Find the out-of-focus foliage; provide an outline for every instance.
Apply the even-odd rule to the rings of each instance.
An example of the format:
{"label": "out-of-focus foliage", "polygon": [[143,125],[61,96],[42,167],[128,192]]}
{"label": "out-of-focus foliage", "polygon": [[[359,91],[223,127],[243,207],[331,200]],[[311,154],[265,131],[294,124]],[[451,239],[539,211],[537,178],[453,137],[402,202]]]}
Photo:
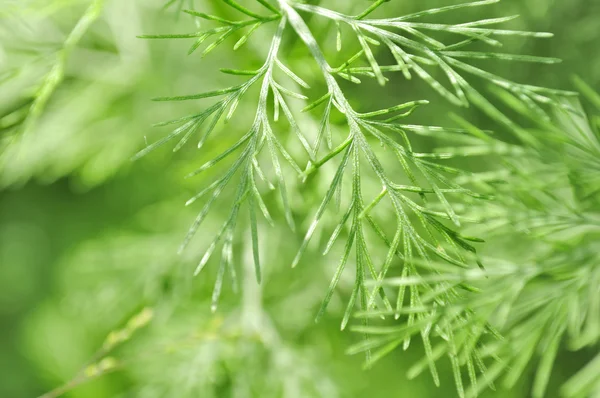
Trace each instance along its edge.
{"label": "out-of-focus foliage", "polygon": [[[209,309],[220,260],[216,257],[198,278],[191,278],[199,258],[231,209],[217,204],[182,257],[175,254],[195,213],[184,201],[212,182],[210,175],[184,181],[183,176],[225,150],[243,131],[239,121],[253,118],[257,107],[242,102],[232,123],[219,127],[201,149],[183,147],[175,157],[166,146],[132,164],[129,157],[166,133],[150,125],[199,111],[196,103],[151,103],[156,95],[225,88],[232,79],[217,72],[220,67],[246,70],[259,68],[269,47],[269,34],[259,32],[240,50],[219,49],[202,59],[195,53],[186,58],[188,42],[148,42],[135,36],[157,32],[184,33],[197,30],[197,20],[176,11],[179,5],[233,18],[239,16],[220,1],[177,2],[163,11],[164,1],[71,0],[18,1],[0,0],[0,247],[1,397],[37,396],[71,380],[86,382],[67,393],[72,397],[255,396],[292,397],[427,396],[454,395],[452,361],[437,365],[442,389],[437,389],[427,375],[409,381],[403,376],[416,363],[412,376],[428,366],[417,341],[406,351],[394,350],[365,372],[360,369],[364,357],[344,354],[358,336],[339,332],[339,324],[354,286],[354,275],[342,275],[325,317],[316,325],[313,321],[337,265],[310,245],[299,268],[289,269],[303,238],[284,225],[277,191],[263,195],[277,221],[274,226],[258,224],[263,275],[261,285],[256,285],[249,229],[243,224],[234,248],[238,285],[225,278],[219,309],[214,315]],[[486,271],[451,279],[451,286],[466,281],[491,294],[470,293],[461,298],[471,307],[480,305],[480,325],[489,320],[507,340],[490,339],[490,352],[503,356],[510,369],[496,384],[496,396],[530,396],[532,384],[537,393],[550,373],[550,397],[566,379],[562,392],[575,396],[592,392],[597,375],[598,297],[592,281],[597,277],[597,218],[597,174],[583,163],[585,153],[573,152],[569,134],[591,134],[599,120],[557,111],[552,125],[530,123],[525,115],[506,111],[515,124],[535,127],[522,131],[538,139],[539,146],[529,149],[502,127],[475,110],[451,108],[426,86],[394,76],[384,90],[366,79],[361,85],[343,87],[356,109],[375,109],[424,97],[432,101],[406,122],[471,128],[446,115],[451,109],[482,129],[495,130],[502,141],[490,155],[455,160],[457,166],[475,172],[490,171],[472,186],[499,199],[493,202],[465,201],[459,211],[484,221],[461,233],[484,237],[483,254]],[[533,85],[573,89],[567,76],[577,72],[597,91],[600,83],[600,52],[596,51],[600,21],[600,5],[587,1],[505,0],[486,11],[468,10],[470,21],[520,13],[521,17],[508,23],[510,29],[556,33],[550,41],[509,40],[506,52],[563,58],[561,65],[486,63],[496,74]],[[287,190],[298,229],[306,230],[336,171],[327,165],[304,183],[286,173]],[[372,17],[398,16],[454,3],[446,0],[387,2]],[[290,39],[282,44],[286,58],[311,77],[318,72],[299,42]],[[468,152],[473,142],[450,143],[435,136],[410,138],[421,152],[440,151],[451,145]],[[326,1],[312,2],[353,15],[369,7],[369,2]],[[326,51],[335,50],[335,28],[315,18],[307,18],[316,35],[330,37]],[[318,130],[320,121],[298,113],[303,130]],[[298,157],[303,147],[287,132],[284,143]],[[381,191],[374,175],[362,178],[374,197]],[[332,229],[342,214],[328,214],[322,224]],[[388,249],[378,244],[374,261],[384,262]],[[312,240],[324,245],[329,237],[317,232]],[[332,122],[333,133],[342,134],[340,118]],[[382,226],[393,235],[395,225],[390,219]],[[553,330],[570,337],[559,344]],[[383,51],[376,58],[393,62]],[[502,110],[509,108],[490,95]],[[563,232],[547,229],[567,225]],[[343,248],[331,250],[341,256]]]}
{"label": "out-of-focus foliage", "polygon": [[[547,122],[530,113],[527,107],[514,97],[499,93],[509,107],[529,119],[530,128],[518,130],[526,139],[526,144],[509,144],[488,136],[473,127],[476,138],[450,134],[443,138],[458,146],[440,146],[436,151],[463,156],[493,156],[500,166],[495,170],[459,177],[477,184],[480,191],[496,195],[494,201],[465,203],[469,216],[476,221],[470,233],[488,237],[489,256],[483,258],[486,270],[458,270],[445,264],[426,262],[420,264],[424,274],[419,278],[391,278],[383,282],[384,286],[414,286],[420,288],[436,282],[447,288],[461,284],[470,284],[478,290],[453,300],[440,299],[439,293],[430,295],[419,307],[407,309],[408,313],[433,311],[434,335],[441,337],[431,356],[437,358],[447,355],[458,365],[466,365],[470,372],[478,362],[470,363],[474,357],[488,368],[478,379],[472,375],[470,393],[474,394],[499,379],[505,388],[514,387],[532,361],[537,364],[531,394],[535,397],[545,396],[560,349],[579,352],[587,361],[560,388],[560,396],[573,397],[593,395],[600,389],[600,368],[592,353],[597,352],[600,341],[600,298],[597,244],[600,230],[599,194],[600,190],[600,130],[597,121],[599,95],[577,78],[576,84],[596,105],[589,119],[577,101],[566,101]],[[374,327],[367,330],[380,340],[378,344],[398,344],[415,331],[406,327]],[[415,376],[424,370],[424,362],[408,371]],[[373,312],[362,314],[371,318],[381,312]]]}

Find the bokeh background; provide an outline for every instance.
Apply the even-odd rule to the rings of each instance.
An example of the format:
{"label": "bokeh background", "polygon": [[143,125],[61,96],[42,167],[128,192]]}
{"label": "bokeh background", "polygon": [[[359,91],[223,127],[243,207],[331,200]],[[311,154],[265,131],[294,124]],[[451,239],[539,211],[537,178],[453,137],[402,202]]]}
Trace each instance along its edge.
{"label": "bokeh background", "polygon": [[[102,345],[107,335],[145,307],[153,307],[155,316],[151,326],[138,331],[116,355],[132,359],[121,369],[93,380],[65,394],[70,397],[226,397],[231,396],[452,397],[455,393],[449,364],[442,364],[442,388],[436,388],[427,374],[409,382],[404,375],[409,365],[423,356],[417,342],[407,351],[397,350],[368,372],[361,369],[363,357],[345,355],[345,350],[358,336],[339,330],[339,320],[352,283],[350,276],[342,284],[325,319],[317,325],[313,321],[335,263],[321,257],[316,247],[309,250],[303,264],[293,271],[288,267],[302,239],[280,222],[273,228],[262,226],[265,279],[259,288],[250,274],[237,294],[227,285],[217,314],[210,313],[210,296],[218,260],[211,261],[199,278],[190,276],[204,246],[228,211],[226,206],[216,208],[187,250],[179,257],[176,251],[199,207],[184,207],[185,201],[209,181],[210,175],[187,180],[182,176],[224,148],[228,140],[214,140],[199,151],[193,145],[175,154],[166,146],[138,161],[130,162],[131,155],[168,132],[151,124],[185,115],[199,108],[203,103],[151,103],[154,96],[204,91],[205,87],[226,86],[233,78],[218,73],[220,67],[250,69],[260,65],[267,41],[257,36],[247,48],[234,52],[226,45],[202,59],[197,55],[185,56],[190,41],[145,41],[135,37],[140,34],[190,32],[196,29],[194,19],[176,14],[175,6],[164,11],[161,0],[107,0],[104,9],[69,56],[64,79],[19,148],[0,168],[0,398],[36,397],[71,379]],[[554,32],[555,38],[544,40],[508,40],[509,52],[563,58],[559,65],[497,63],[488,68],[512,80],[550,87],[572,89],[570,77],[576,74],[600,91],[600,3],[596,0],[503,0],[500,4],[479,8],[454,18],[486,18],[519,13],[521,17],[507,24],[510,28]],[[63,42],[90,2],[81,0],[0,0],[0,149],[8,153],[13,132],[27,110],[36,88],[55,62]],[[414,123],[452,125],[448,112],[458,112],[482,128],[498,129],[478,111],[453,109],[421,82],[407,82],[398,77],[383,89],[370,82],[346,88],[359,107],[374,109],[407,99],[427,98],[433,102],[410,117]],[[327,174],[305,186],[291,184],[294,213],[300,227],[305,228],[327,181]],[[458,2],[451,0],[390,1],[378,13],[393,16]],[[351,13],[367,6],[368,1],[329,0],[322,4]],[[578,357],[559,358],[553,384],[568,376]],[[234,12],[215,0],[196,0],[196,8],[233,16]],[[487,396],[528,397],[529,380],[527,375],[514,391],[487,392]],[[285,51],[292,65],[302,68],[306,61],[291,41]],[[235,246],[238,263],[249,263],[246,242]],[[321,36],[332,35],[331,27],[310,21]],[[252,118],[253,102],[240,107],[241,118]],[[463,166],[476,170],[488,166],[471,161]],[[215,132],[222,135],[236,125]]]}

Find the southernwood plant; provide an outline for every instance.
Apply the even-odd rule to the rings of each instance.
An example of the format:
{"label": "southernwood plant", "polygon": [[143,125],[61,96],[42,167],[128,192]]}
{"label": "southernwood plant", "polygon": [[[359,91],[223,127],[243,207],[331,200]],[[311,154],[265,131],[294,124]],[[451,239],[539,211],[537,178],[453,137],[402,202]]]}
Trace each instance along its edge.
{"label": "southernwood plant", "polygon": [[[367,377],[394,363],[380,360],[399,351],[420,350],[422,357],[407,370],[408,379],[428,371],[430,383],[440,386],[442,368],[451,374],[456,389],[442,384],[443,396],[477,396],[491,389],[499,393],[524,383],[525,396],[600,397],[600,243],[600,97],[580,79],[574,79],[575,92],[520,83],[495,73],[499,63],[509,63],[513,71],[525,63],[556,64],[559,59],[504,52],[502,39],[517,42],[551,38],[552,34],[503,28],[516,16],[495,16],[498,0],[459,3],[449,0],[425,10],[430,1],[414,2],[423,10],[398,16],[386,10],[394,1],[357,1],[352,4],[285,0],[170,0],[159,32],[148,26],[137,41],[160,40],[159,46],[187,42],[190,56],[205,60],[235,51],[219,71],[228,77],[186,82],[185,92],[168,92],[154,100],[188,113],[159,124],[166,133],[133,156],[132,169],[169,147],[197,167],[184,167],[196,192],[185,205],[197,212],[185,237],[176,239],[183,258],[196,260],[193,269],[173,271],[178,260],[173,249],[153,277],[173,272],[173,292],[153,294],[136,303],[148,306],[109,334],[99,351],[73,379],[45,396],[52,398],[111,371],[135,373],[135,396],[346,396],[330,378],[277,331],[284,322],[261,304],[261,290],[273,280],[264,276],[267,268],[280,277],[276,300],[290,299],[285,285],[300,271],[308,293],[320,301],[312,313],[317,322],[326,316],[338,319],[342,331],[354,331],[347,353],[363,356]],[[27,103],[16,108],[20,117],[6,127],[3,161],[6,167],[27,148],[21,144],[42,120],[43,111],[62,82],[69,57],[110,0],[90,3]],[[316,290],[301,270],[323,265],[330,283]],[[552,369],[576,350],[577,368],[559,378]],[[197,282],[210,280],[212,292],[193,299],[183,291]],[[296,255],[278,255],[274,235],[285,235]],[[223,295],[235,297],[239,311],[218,307]],[[195,307],[209,306],[216,315],[197,318]],[[369,85],[368,98],[359,97],[357,85]],[[426,117],[430,101],[444,103]],[[196,324],[194,333],[186,335],[185,323]],[[246,368],[263,367],[259,376]],[[483,118],[490,130],[476,127]],[[201,61],[195,72],[207,73]],[[127,290],[126,278],[116,284]],[[183,53],[176,63],[188,63]],[[207,352],[207,344],[221,347]],[[147,356],[158,360],[147,366]],[[167,74],[178,75],[176,65]],[[183,34],[181,26],[194,26]]]}

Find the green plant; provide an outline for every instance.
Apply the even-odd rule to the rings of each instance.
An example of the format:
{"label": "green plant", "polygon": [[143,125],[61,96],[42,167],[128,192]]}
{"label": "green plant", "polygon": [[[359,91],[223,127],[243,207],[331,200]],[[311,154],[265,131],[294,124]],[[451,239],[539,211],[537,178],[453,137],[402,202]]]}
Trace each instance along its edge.
{"label": "green plant", "polygon": [[[202,145],[224,113],[226,122],[232,117],[241,98],[254,83],[261,82],[256,116],[250,130],[222,154],[188,175],[193,176],[212,167],[239,148],[243,152],[223,176],[189,200],[188,205],[206,195],[211,195],[190,230],[184,246],[200,226],[212,205],[238,171],[241,175],[231,214],[201,259],[195,273],[202,271],[219,242],[224,241],[221,265],[213,295],[213,310],[215,310],[226,268],[232,270],[232,241],[241,205],[247,201],[257,281],[261,280],[256,213],[260,210],[269,222],[273,223],[256,183],[255,173],[262,176],[259,158],[265,143],[269,149],[288,223],[294,227],[278,152],[303,179],[337,156],[341,157],[337,170],[292,265],[296,266],[334,196],[340,195],[346,170],[351,163],[351,200],[325,248],[326,255],[350,219],[350,226],[342,257],[317,316],[317,321],[324,312],[354,247],[356,269],[355,284],[340,327],[345,328],[357,304],[362,311],[373,309],[379,297],[386,313],[401,317],[405,286],[409,289],[408,319],[402,338],[396,338],[370,359],[370,351],[380,340],[367,339],[359,347],[371,362],[403,342],[406,350],[413,332],[420,331],[427,355],[427,361],[435,382],[439,383],[434,361],[439,354],[432,349],[429,336],[432,325],[450,343],[447,350],[453,365],[459,395],[464,396],[459,365],[467,363],[472,386],[477,389],[475,365],[485,374],[485,366],[478,351],[478,340],[482,332],[495,332],[468,307],[463,315],[455,314],[441,327],[436,323],[439,311],[435,306],[422,311],[415,310],[430,300],[438,304],[453,302],[466,287],[466,280],[451,286],[438,278],[422,280],[415,266],[415,256],[429,265],[431,255],[463,269],[470,269],[462,251],[476,253],[468,241],[482,241],[464,236],[440,221],[448,220],[460,227],[459,217],[446,197],[450,194],[468,195],[477,198],[484,198],[447,177],[461,171],[434,163],[429,159],[454,157],[461,149],[435,154],[413,152],[406,132],[476,133],[477,138],[487,137],[484,132],[471,129],[459,132],[432,126],[409,126],[398,121],[429,101],[414,101],[367,113],[359,113],[352,107],[336,79],[340,77],[360,84],[359,76],[374,77],[381,86],[387,82],[383,72],[401,72],[409,80],[414,73],[454,105],[467,106],[472,103],[517,132],[516,125],[499,111],[458,72],[466,72],[488,81],[516,96],[527,110],[546,122],[550,119],[539,105],[558,104],[552,97],[571,93],[515,83],[463,62],[460,58],[550,63],[556,63],[557,59],[488,52],[464,51],[465,47],[479,41],[494,46],[501,45],[493,36],[519,36],[548,37],[552,34],[493,29],[485,26],[508,21],[514,17],[489,19],[454,25],[413,22],[424,17],[469,7],[489,5],[498,1],[482,1],[433,9],[397,18],[365,19],[386,1],[377,1],[357,16],[348,16],[325,8],[281,0],[276,7],[265,1],[258,1],[271,15],[263,16],[232,0],[224,2],[251,19],[235,22],[189,9],[188,14],[224,25],[213,29],[185,35],[152,35],[143,38],[197,38],[190,50],[190,54],[212,36],[218,37],[201,52],[204,57],[236,32],[248,27],[235,44],[234,50],[244,45],[255,30],[268,23],[278,21],[278,27],[264,65],[256,71],[221,70],[227,74],[252,76],[245,84],[194,95],[157,98],[161,101],[191,100],[226,95],[224,99],[200,113],[174,122],[186,122],[169,135],[138,154],[142,156],[175,137],[183,136],[173,151],[179,150],[210,116],[214,117],[201,137],[198,147]],[[312,147],[305,137],[283,95],[304,100],[308,98],[284,87],[273,77],[276,67],[299,86],[308,89],[309,85],[279,60],[279,51],[284,31],[287,25],[307,47],[322,74],[328,92],[302,110],[310,111],[324,104],[325,110]],[[360,45],[360,50],[338,68],[332,68],[299,11],[334,21],[337,27],[336,49],[342,49],[342,25],[349,27]],[[308,157],[308,164],[303,172],[272,131],[267,109],[270,92],[274,103],[273,120],[278,121],[281,108],[290,128],[298,138]],[[374,139],[395,156],[412,185],[398,184],[387,174],[369,139]],[[402,262],[402,275],[395,310],[381,286],[390,266],[398,259]],[[371,213],[387,196],[398,225],[392,239],[388,238]],[[384,189],[366,206],[361,180],[361,161],[366,162]],[[390,247],[383,265],[377,269],[367,243],[365,229],[370,229]],[[330,117],[333,109],[343,114],[349,130],[348,136],[340,142],[332,138]],[[381,45],[392,54],[396,65],[380,65],[375,58],[372,47]],[[408,196],[412,193],[424,198],[432,193],[442,208],[437,211],[421,206]],[[453,92],[430,75],[420,64],[441,68],[449,81]],[[427,31],[450,32],[462,37],[461,41],[445,44],[428,35]],[[543,395],[548,376],[542,373],[534,393]],[[322,141],[326,141],[330,152],[317,159]],[[362,317],[364,326],[354,329],[366,333],[373,330]],[[369,66],[352,67],[359,58],[364,58]],[[366,284],[368,275],[376,281],[371,292]],[[468,326],[474,316],[477,320],[474,335]],[[465,350],[459,361],[458,349],[464,346]],[[399,143],[390,133],[403,138]],[[403,278],[415,281],[406,285]],[[450,255],[444,245],[455,253]]]}
{"label": "green plant", "polygon": [[[531,393],[536,397],[546,396],[555,359],[564,343],[578,352],[597,349],[600,330],[597,261],[599,168],[598,118],[587,120],[573,92],[517,83],[493,73],[502,62],[556,64],[558,59],[486,50],[502,45],[498,38],[548,38],[552,34],[493,28],[494,24],[509,23],[515,16],[440,23],[435,21],[476,11],[499,1],[489,0],[439,7],[395,17],[375,17],[390,1],[376,0],[360,11],[343,13],[323,5],[284,0],[198,2],[175,0],[161,3],[179,15],[162,27],[177,32],[181,19],[192,17],[196,31],[189,33],[147,34],[142,39],[190,39],[189,55],[210,56],[231,41],[234,50],[252,60],[227,59],[247,66],[259,59],[256,69],[229,65],[219,71],[240,83],[197,93],[155,98],[162,103],[214,99],[189,115],[157,124],[174,130],[134,155],[134,161],[171,142],[181,168],[202,161],[187,177],[204,178],[188,206],[204,202],[180,248],[181,260],[172,255],[179,218],[165,230],[153,224],[151,236],[110,240],[78,251],[67,267],[78,283],[65,282],[67,302],[83,313],[95,312],[110,327],[149,305],[142,313],[109,334],[98,354],[71,381],[46,395],[52,397],[112,371],[129,369],[139,397],[204,395],[335,396],[339,393],[316,359],[324,357],[293,346],[283,320],[279,323],[272,303],[261,294],[276,272],[280,289],[273,301],[290,300],[289,312],[309,300],[279,275],[299,275],[322,250],[325,266],[335,254],[338,258],[327,289],[314,292],[320,275],[297,277],[321,303],[315,314],[319,321],[335,303],[337,292],[349,288],[340,312],[341,328],[359,333],[363,339],[347,349],[350,354],[364,353],[369,368],[401,346],[406,351],[416,335],[426,354],[407,372],[411,379],[428,369],[436,386],[441,382],[440,359],[447,356],[459,396],[476,396],[500,379],[503,387],[514,388],[536,356],[539,360]],[[104,1],[90,2],[39,82],[39,87],[18,110],[18,123],[3,123],[15,114],[4,113],[0,121],[16,140],[8,140],[5,163],[18,170],[13,143],[22,154],[38,136],[32,133],[55,92],[59,94],[69,57],[99,14]],[[425,125],[415,124],[438,97],[466,114],[486,114],[495,129],[511,133],[509,137],[478,128],[461,116],[450,117],[458,127],[446,127],[436,108]],[[597,356],[562,386],[561,395],[575,397],[599,391]],[[210,305],[190,286],[189,277],[204,272],[212,282]],[[218,309],[227,275],[244,296]],[[385,99],[374,98],[375,110],[357,96],[360,84],[378,86],[369,93],[389,93]],[[293,246],[297,252],[288,271],[276,251]],[[600,99],[578,79],[576,88],[598,105]],[[272,239],[298,229],[305,231],[299,241]],[[414,87],[422,81],[427,91],[394,93],[394,87]],[[161,73],[148,68],[151,73],[129,83],[134,88]],[[192,75],[199,85],[215,85],[213,79]],[[115,258],[110,267],[101,266],[106,252]],[[187,150],[190,140],[196,140],[200,155]],[[202,248],[191,270],[185,262]],[[295,326],[294,339],[311,328]],[[193,238],[198,232],[210,237],[202,243]],[[177,60],[166,67],[172,80]],[[265,369],[263,379],[249,369]],[[479,158],[472,168],[462,160]],[[222,252],[214,270],[215,251]],[[80,320],[93,329],[94,321]]]}

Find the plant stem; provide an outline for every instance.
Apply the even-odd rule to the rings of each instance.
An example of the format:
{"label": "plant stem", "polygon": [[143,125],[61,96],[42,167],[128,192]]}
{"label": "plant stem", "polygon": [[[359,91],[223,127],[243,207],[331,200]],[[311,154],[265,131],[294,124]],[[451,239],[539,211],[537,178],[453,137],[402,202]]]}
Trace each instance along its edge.
{"label": "plant stem", "polygon": [[354,18],[358,20],[362,19],[368,15],[380,6],[385,2],[390,0],[378,0],[373,3],[373,4],[360,14]]}

